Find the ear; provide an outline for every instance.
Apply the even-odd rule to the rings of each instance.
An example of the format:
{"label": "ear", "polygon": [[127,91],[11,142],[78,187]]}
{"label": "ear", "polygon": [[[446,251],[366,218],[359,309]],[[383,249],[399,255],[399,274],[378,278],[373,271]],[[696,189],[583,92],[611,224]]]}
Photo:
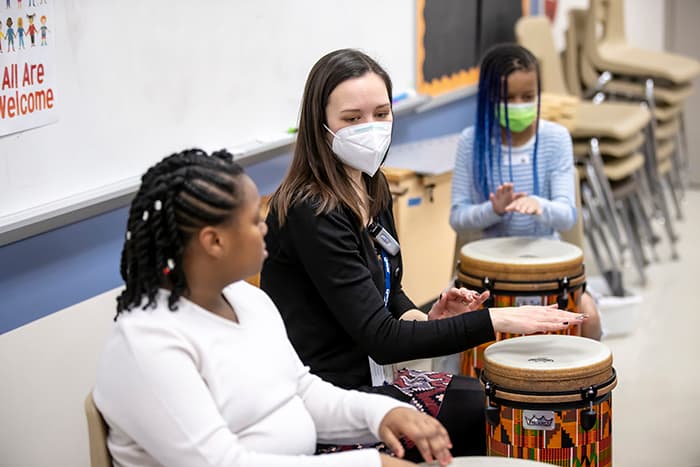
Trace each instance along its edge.
{"label": "ear", "polygon": [[212,257],[217,258],[221,257],[224,253],[224,247],[222,237],[216,227],[212,226],[206,226],[199,230],[197,237],[197,241],[204,252]]}

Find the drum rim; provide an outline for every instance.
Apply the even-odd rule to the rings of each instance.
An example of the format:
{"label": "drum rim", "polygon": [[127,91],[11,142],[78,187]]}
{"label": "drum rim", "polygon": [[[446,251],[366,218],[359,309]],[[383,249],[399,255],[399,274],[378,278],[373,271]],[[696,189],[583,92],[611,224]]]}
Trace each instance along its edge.
{"label": "drum rim", "polygon": [[[561,291],[564,287],[561,281],[565,278],[568,283],[567,288],[575,288],[586,284],[585,268],[581,265],[580,270],[574,274],[554,276],[542,278],[542,275],[513,273],[507,273],[501,272],[499,277],[495,277],[491,275],[475,275],[473,271],[468,273],[463,271],[458,268],[456,272],[458,280],[467,285],[474,287],[480,287],[485,288],[484,279],[489,278],[489,290],[496,292],[550,292],[557,293]],[[535,276],[541,280],[531,280]]]}
{"label": "drum rim", "polygon": [[[580,386],[574,389],[555,391],[543,391],[530,390],[501,386],[488,379],[487,375],[484,373],[479,377],[480,381],[486,388],[489,383],[493,394],[489,396],[493,402],[503,401],[518,404],[530,404],[530,406],[540,404],[550,406],[554,404],[563,408],[567,406],[573,408],[588,404],[588,402],[583,395],[584,391],[593,388],[596,394],[592,400],[594,404],[603,401],[605,398],[610,396],[612,391],[617,386],[617,376],[615,368],[611,367],[610,376],[603,382],[586,386]],[[516,408],[528,408],[526,407],[513,407]]]}
{"label": "drum rim", "polygon": [[464,259],[468,262],[481,263],[491,265],[502,265],[504,258],[490,257],[475,250],[472,256],[467,255],[469,251],[481,245],[500,243],[509,243],[516,244],[519,242],[529,243],[536,242],[542,244],[549,244],[570,249],[571,253],[559,259],[554,258],[550,261],[546,262],[525,263],[519,264],[511,263],[512,267],[530,269],[562,264],[569,264],[583,261],[583,250],[579,247],[571,243],[560,240],[546,238],[522,236],[514,236],[510,237],[499,237],[482,239],[464,244],[460,249],[460,259]]}

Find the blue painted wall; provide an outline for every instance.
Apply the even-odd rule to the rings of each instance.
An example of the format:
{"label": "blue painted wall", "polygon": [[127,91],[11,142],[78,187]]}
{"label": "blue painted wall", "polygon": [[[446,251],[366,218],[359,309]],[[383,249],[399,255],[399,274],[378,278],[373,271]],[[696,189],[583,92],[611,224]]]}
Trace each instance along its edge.
{"label": "blue painted wall", "polygon": [[[121,285],[119,274],[119,262],[128,211],[125,207],[27,239],[0,248],[0,335],[47,315],[90,298]],[[395,123],[393,144],[400,144],[458,132],[473,121],[475,110],[475,99],[471,96],[424,113],[399,116]],[[290,159],[287,155],[249,167],[247,171],[257,184],[261,193],[272,193],[286,172]]]}

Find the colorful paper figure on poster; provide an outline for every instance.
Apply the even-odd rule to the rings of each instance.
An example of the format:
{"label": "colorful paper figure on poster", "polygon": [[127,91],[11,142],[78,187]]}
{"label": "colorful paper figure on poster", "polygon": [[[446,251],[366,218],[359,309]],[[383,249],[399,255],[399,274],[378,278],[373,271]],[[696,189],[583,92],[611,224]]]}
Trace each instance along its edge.
{"label": "colorful paper figure on poster", "polygon": [[14,29],[12,28],[13,24],[13,23],[12,19],[8,17],[6,22],[7,28],[6,37],[7,35],[7,47],[8,53],[10,50],[15,51],[14,43],[15,33]]}
{"label": "colorful paper figure on poster", "polygon": [[41,23],[40,32],[41,30],[41,45],[46,47],[47,43],[47,36],[48,26],[47,28],[46,23],[47,19],[46,16],[42,15],[40,19]]}
{"label": "colorful paper figure on poster", "polygon": [[18,44],[18,48],[21,49],[25,49],[24,40],[25,30],[23,26],[23,18],[18,16],[17,21],[17,28]]}
{"label": "colorful paper figure on poster", "polygon": [[27,15],[26,15],[29,22],[29,25],[26,32],[30,37],[31,45],[33,48],[36,44],[35,43],[35,38],[36,34],[38,31],[35,25],[34,24],[34,20],[35,14],[29,14]]}

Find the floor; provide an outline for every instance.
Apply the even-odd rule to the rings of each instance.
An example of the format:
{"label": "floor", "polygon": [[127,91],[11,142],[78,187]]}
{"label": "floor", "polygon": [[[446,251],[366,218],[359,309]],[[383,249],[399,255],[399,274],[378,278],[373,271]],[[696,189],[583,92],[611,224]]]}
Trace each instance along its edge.
{"label": "floor", "polygon": [[[642,301],[616,329],[623,330],[629,326],[634,330],[626,335],[607,335],[602,340],[611,348],[618,377],[618,386],[613,392],[613,458],[615,467],[646,466],[700,467],[700,346],[700,299],[693,294],[700,291],[700,191],[689,191],[684,202],[685,219],[674,224],[680,238],[678,245],[679,260],[672,262],[667,242],[657,248],[661,260],[648,266],[648,284],[643,289],[635,286],[636,276],[634,270],[626,268],[624,277],[627,284],[641,295]],[[587,268],[592,261],[586,256]],[[662,227],[657,225],[659,234]]]}

